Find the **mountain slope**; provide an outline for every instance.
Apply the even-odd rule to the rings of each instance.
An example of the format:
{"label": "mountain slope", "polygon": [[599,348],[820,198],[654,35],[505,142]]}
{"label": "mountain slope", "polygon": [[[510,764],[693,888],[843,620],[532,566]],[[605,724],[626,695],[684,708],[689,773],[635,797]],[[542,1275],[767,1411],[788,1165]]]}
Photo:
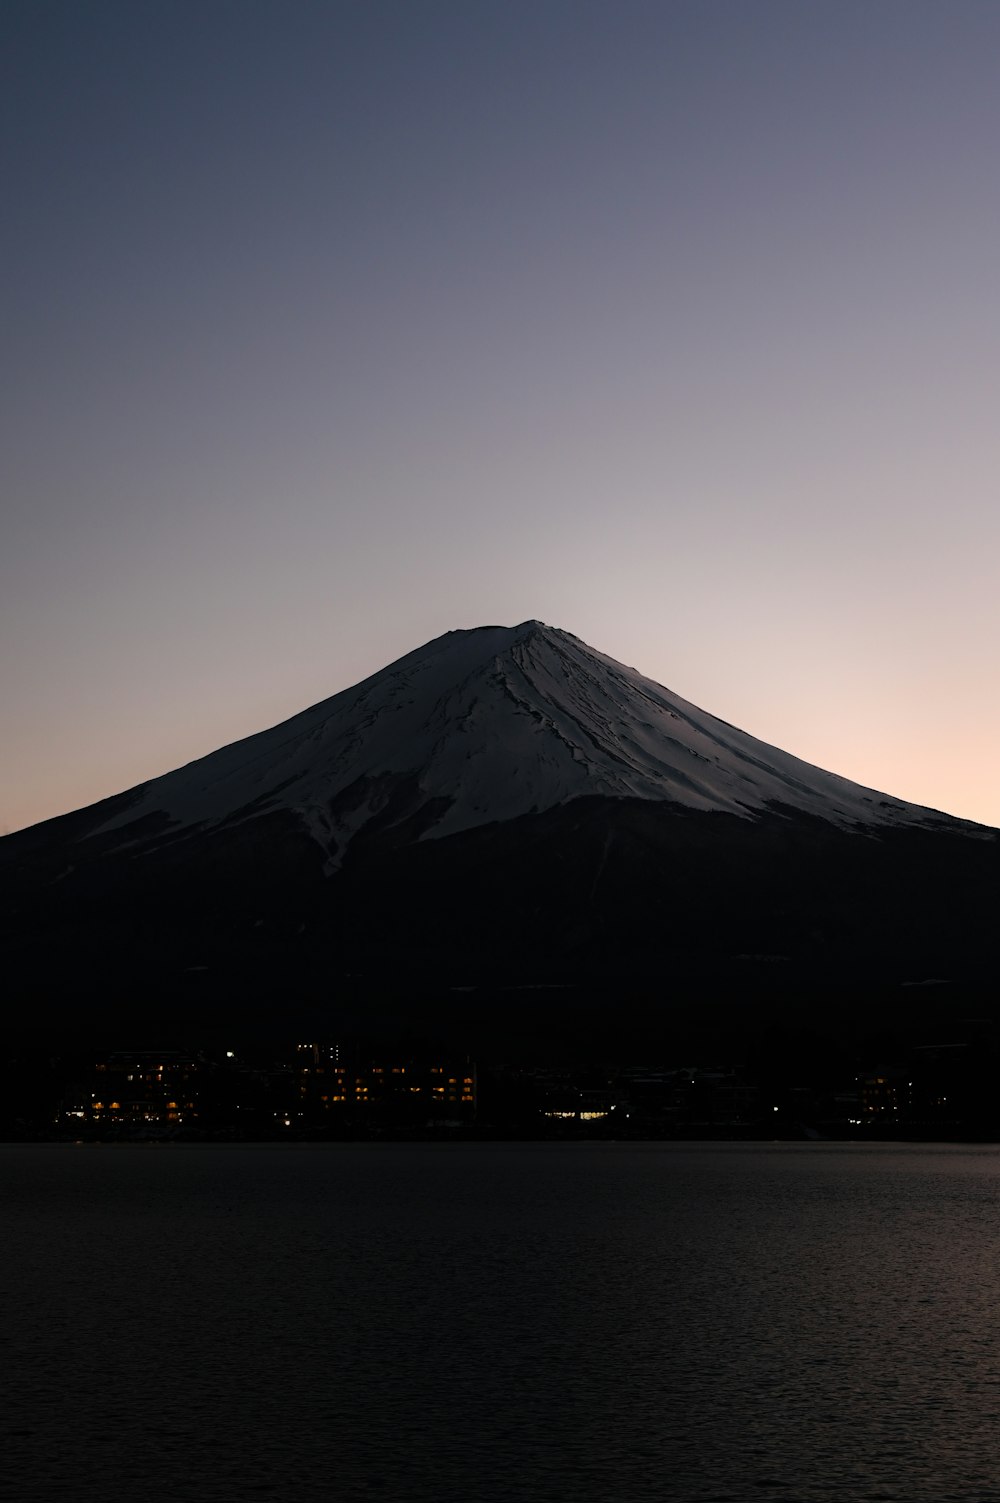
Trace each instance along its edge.
{"label": "mountain slope", "polygon": [[363,682],[281,724],[104,802],[0,840],[0,891],[10,975],[21,996],[43,1000],[139,996],[168,1008],[195,991],[205,1007],[254,996],[323,995],[358,974],[406,989],[419,977],[437,987],[464,980],[671,977],[672,987],[745,987],[748,968],[813,986],[819,977],[985,975],[995,963],[994,917],[1000,889],[996,832],[872,792],[757,741],[563,632],[531,622],[445,634]]}
{"label": "mountain slope", "polygon": [[913,826],[937,828],[950,822],[941,814],[877,794],[757,741],[563,632],[532,621],[513,628],[491,627],[445,634],[366,680],[272,729],[240,741],[136,790],[128,805],[98,827],[98,833],[122,830],[151,815],[165,815],[172,831],[251,818],[279,810],[293,811],[335,866],[354,834],[383,809],[403,781],[411,785],[407,812],[431,806],[424,837],[444,837],[488,823],[539,813],[584,796],[666,801],[694,810],[753,817],[775,806],[810,814],[844,827]]}

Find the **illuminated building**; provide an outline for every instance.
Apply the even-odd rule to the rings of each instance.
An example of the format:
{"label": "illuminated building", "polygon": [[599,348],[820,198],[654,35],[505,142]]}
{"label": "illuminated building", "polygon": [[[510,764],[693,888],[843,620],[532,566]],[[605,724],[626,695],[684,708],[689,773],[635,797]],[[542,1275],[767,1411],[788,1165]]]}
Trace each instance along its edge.
{"label": "illuminated building", "polygon": [[349,1063],[341,1057],[339,1046],[314,1043],[297,1044],[295,1069],[299,1111],[310,1121],[360,1112],[379,1118],[421,1120],[438,1117],[466,1118],[474,1114],[476,1103],[476,1070],[471,1063],[440,1062],[432,1064],[411,1060],[386,1060],[381,1062]]}
{"label": "illuminated building", "polygon": [[144,1051],[140,1052],[116,1052],[96,1064],[93,1089],[78,1096],[76,1103],[64,1113],[69,1118],[104,1126],[145,1128],[194,1124],[198,1117],[198,1086],[199,1062],[194,1056],[174,1051]]}

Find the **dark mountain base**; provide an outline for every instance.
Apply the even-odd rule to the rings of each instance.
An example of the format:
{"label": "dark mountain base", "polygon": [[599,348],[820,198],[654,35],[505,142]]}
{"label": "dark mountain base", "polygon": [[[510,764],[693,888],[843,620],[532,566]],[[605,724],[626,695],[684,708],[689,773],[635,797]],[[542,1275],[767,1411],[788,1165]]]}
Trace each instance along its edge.
{"label": "dark mountain base", "polygon": [[644,1046],[710,1006],[731,1034],[741,1012],[795,1014],[812,1020],[880,1007],[909,1007],[928,981],[948,981],[955,997],[981,1009],[997,988],[1000,851],[995,838],[910,829],[869,836],[843,833],[825,822],[777,812],[758,822],[639,801],[581,799],[559,809],[441,840],[415,840],[409,822],[372,824],[353,841],[342,871],[324,878],[320,850],[287,814],[264,816],[209,833],[130,829],[137,843],[122,851],[122,832],[90,842],[58,820],[4,841],[0,896],[4,917],[5,993],[18,1028],[122,1034],[289,1028],[322,1022],[369,1031],[461,1033],[470,1046],[555,1052],[586,1037]]}

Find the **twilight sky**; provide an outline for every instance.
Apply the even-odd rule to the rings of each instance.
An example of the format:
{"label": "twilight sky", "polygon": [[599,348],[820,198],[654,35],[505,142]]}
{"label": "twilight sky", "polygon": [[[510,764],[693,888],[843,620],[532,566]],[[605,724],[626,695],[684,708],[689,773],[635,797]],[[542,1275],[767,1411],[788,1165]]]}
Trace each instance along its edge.
{"label": "twilight sky", "polygon": [[823,767],[907,799],[1000,826],[1000,7],[991,0],[6,0],[0,10],[0,140],[4,210],[0,427],[0,833],[114,793],[294,713],[447,629],[536,617],[569,630],[741,728]]}

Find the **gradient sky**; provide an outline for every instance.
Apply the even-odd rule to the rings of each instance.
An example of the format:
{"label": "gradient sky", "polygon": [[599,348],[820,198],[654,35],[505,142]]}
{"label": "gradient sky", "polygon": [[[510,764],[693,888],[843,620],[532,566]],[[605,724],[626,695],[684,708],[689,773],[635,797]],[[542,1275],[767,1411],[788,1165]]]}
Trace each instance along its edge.
{"label": "gradient sky", "polygon": [[566,629],[749,732],[826,768],[907,799],[1000,826],[1000,412],[1000,7],[991,0],[599,0],[6,0],[0,10],[3,207],[0,615],[0,832],[119,791],[301,710],[447,629],[536,617]]}

